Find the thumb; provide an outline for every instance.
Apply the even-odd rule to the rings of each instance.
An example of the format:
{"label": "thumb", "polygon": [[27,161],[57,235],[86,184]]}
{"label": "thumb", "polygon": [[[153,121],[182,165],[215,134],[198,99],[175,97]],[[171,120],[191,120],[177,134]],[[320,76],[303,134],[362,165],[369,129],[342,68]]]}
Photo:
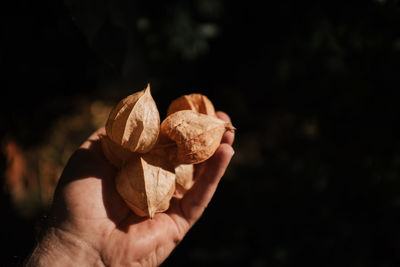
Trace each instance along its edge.
{"label": "thumb", "polygon": [[219,182],[225,172],[234,153],[233,147],[226,143],[221,145],[210,159],[205,162],[204,171],[192,187],[184,196],[181,201],[181,208],[183,215],[188,222],[190,226],[194,224],[202,214],[212,198],[215,192]]}

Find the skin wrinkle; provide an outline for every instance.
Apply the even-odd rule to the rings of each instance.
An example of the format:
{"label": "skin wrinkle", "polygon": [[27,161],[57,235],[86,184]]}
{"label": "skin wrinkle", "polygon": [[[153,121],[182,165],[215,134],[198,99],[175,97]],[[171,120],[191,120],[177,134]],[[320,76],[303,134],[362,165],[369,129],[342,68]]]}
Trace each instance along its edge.
{"label": "skin wrinkle", "polygon": [[171,201],[171,206],[173,205],[178,210],[174,212],[171,212],[171,207],[169,211],[170,218],[174,223],[176,227],[177,235],[177,239],[173,241],[177,244],[181,242],[183,236],[188,232],[191,227],[187,216],[184,211],[182,207],[182,201],[178,201],[178,199],[174,198]]}
{"label": "skin wrinkle", "polygon": [[[145,264],[142,263],[142,266],[158,266],[160,265],[162,261],[160,262],[159,262],[156,260],[163,257],[159,256],[160,255],[164,255],[166,254],[162,252],[164,248],[158,244],[156,244],[154,249],[152,251],[148,256],[149,257],[144,258]],[[176,231],[177,231],[175,227],[174,231],[172,233],[170,228],[169,226],[167,233],[167,234],[172,235],[172,234],[176,235]],[[171,247],[175,247],[176,245],[175,241],[171,245],[173,246]],[[174,241],[176,239],[174,237],[173,239]],[[154,244],[154,242],[150,242],[153,244]],[[164,218],[165,218],[165,216],[161,217]]]}
{"label": "skin wrinkle", "polygon": [[[178,215],[174,213],[171,213],[169,218],[173,221],[176,228],[176,235],[173,242],[177,245],[182,241],[182,237],[187,233],[190,228],[190,226],[187,220],[184,220],[180,219]],[[173,203],[179,208],[179,213],[182,214],[183,214],[183,212],[181,207],[182,206],[177,203]]]}
{"label": "skin wrinkle", "polygon": [[[101,260],[102,258],[103,263],[107,266],[111,266],[111,264],[107,258],[108,254],[104,251],[105,246],[102,247],[104,248],[100,250]],[[109,236],[113,236],[116,235],[116,231],[120,232],[121,230],[117,229],[119,228],[115,228],[110,232]],[[105,241],[103,242],[108,242],[108,238],[103,240]]]}
{"label": "skin wrinkle", "polygon": [[[139,236],[141,232],[145,232],[148,230],[153,232],[153,228],[158,227],[156,221],[160,221],[162,222],[167,218],[161,214],[157,214],[160,215],[151,221],[154,222],[149,225],[144,229],[135,229],[133,233],[132,233],[130,228],[127,233],[122,232],[122,231],[117,229],[113,231],[113,235],[118,234],[116,235],[121,235],[130,234],[137,233]],[[130,263],[130,264],[134,264],[134,266],[149,266],[145,264],[149,262],[149,259],[153,256],[157,256],[157,254],[152,255],[152,252],[145,257],[141,260],[136,259],[135,261],[131,262]],[[159,235],[163,235],[163,233],[158,231],[156,236],[152,236],[151,239],[148,239],[144,241],[145,243],[141,246],[153,246],[158,243],[154,241],[159,237],[156,237]],[[128,254],[130,250],[129,246],[126,246],[127,252]],[[155,248],[152,248],[148,250],[150,250],[154,252]],[[127,224],[132,225],[128,220]],[[132,218],[132,215],[128,217]],[[150,266],[154,266],[155,265],[150,265]],[[176,230],[175,233],[173,234],[176,234]],[[118,253],[120,252],[119,250]]]}
{"label": "skin wrinkle", "polygon": [[101,252],[100,254],[100,260],[103,265],[107,267],[110,266],[107,262],[106,264],[106,262]]}
{"label": "skin wrinkle", "polygon": [[[100,251],[93,246],[93,245],[88,242],[87,242],[71,231],[66,231],[59,227],[60,228],[53,228],[53,233],[60,241],[64,241],[64,243],[73,243],[77,242],[79,246],[83,246],[83,248],[89,248],[91,252],[95,254],[99,257],[100,257],[99,252]],[[71,259],[72,258],[76,255],[70,255]],[[73,240],[69,240],[71,236]],[[73,245],[77,246],[77,244]]]}
{"label": "skin wrinkle", "polygon": [[[82,241],[87,243],[87,244],[91,243],[95,240],[89,240],[92,241],[92,242],[85,241],[83,238],[85,237],[78,233],[82,230],[80,229],[79,228],[75,230],[73,229],[78,227],[68,227],[65,225],[60,225],[56,227],[65,232],[73,234],[76,238],[82,240]],[[103,240],[107,240],[112,230],[105,229],[105,230],[101,232],[103,233],[100,235],[104,237],[99,239]],[[79,219],[75,218],[74,220],[84,225],[90,225],[90,222],[88,224],[88,221],[93,221],[92,220],[84,219]],[[90,245],[94,248],[93,249],[99,250],[99,247],[95,247],[94,245]],[[98,219],[95,220],[98,221]],[[112,225],[108,226],[111,227],[111,226]]]}

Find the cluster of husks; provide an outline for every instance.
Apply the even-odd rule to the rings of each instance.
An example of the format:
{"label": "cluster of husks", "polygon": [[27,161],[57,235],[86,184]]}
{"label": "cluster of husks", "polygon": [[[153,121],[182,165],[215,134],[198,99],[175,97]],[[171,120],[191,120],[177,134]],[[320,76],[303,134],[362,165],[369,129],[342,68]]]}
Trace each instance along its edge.
{"label": "cluster of husks", "polygon": [[121,100],[111,111],[106,124],[106,135],[101,138],[102,147],[105,157],[119,170],[116,179],[116,189],[134,213],[140,216],[148,216],[152,218],[156,212],[162,212],[168,209],[170,200],[176,190],[184,192],[191,188],[194,182],[194,164],[202,162],[211,157],[219,146],[222,136],[227,130],[231,131],[235,129],[231,124],[217,118],[213,104],[207,97],[201,94],[192,94],[179,97],[170,104],[165,120],[160,125],[160,116],[155,102],[150,93],[150,85],[145,89],[135,93]]}

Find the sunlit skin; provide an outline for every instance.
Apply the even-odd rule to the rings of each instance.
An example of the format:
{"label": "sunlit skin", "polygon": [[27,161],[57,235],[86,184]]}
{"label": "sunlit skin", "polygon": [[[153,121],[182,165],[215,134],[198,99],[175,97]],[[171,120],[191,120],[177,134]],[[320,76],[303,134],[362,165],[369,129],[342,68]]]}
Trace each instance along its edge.
{"label": "sunlit skin", "polygon": [[[225,133],[218,149],[212,157],[197,167],[196,172],[195,185],[181,198],[172,198],[170,207],[167,212],[156,214],[153,219],[139,217],[130,211],[115,189],[114,180],[117,171],[103,156],[99,142],[99,134],[104,134],[104,127],[90,136],[72,156],[64,170],[55,193],[49,226],[46,230],[43,238],[39,243],[28,260],[27,266],[158,266],[164,261],[202,214],[209,203],[234,153],[232,146],[234,135],[231,131]],[[228,115],[222,112],[217,112],[217,116],[226,121],[230,121]]]}

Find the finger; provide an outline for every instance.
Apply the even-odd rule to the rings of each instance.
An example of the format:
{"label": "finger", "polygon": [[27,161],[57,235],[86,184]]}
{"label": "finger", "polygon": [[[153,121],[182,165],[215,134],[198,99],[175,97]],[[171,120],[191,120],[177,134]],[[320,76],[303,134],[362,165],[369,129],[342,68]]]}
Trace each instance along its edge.
{"label": "finger", "polygon": [[215,192],[219,182],[223,175],[234,153],[233,148],[227,144],[221,144],[213,156],[207,161],[204,172],[190,190],[184,196],[181,201],[181,209],[184,217],[188,222],[190,227],[201,216]]}
{"label": "finger", "polygon": [[105,127],[101,127],[90,135],[86,141],[82,143],[83,144],[79,147],[85,149],[89,149],[95,142],[99,141],[101,135],[105,135],[106,134],[105,129]]}
{"label": "finger", "polygon": [[226,122],[231,122],[231,120],[228,114],[222,111],[216,111],[216,116],[220,119],[225,121]]}
{"label": "finger", "polygon": [[[226,131],[223,136],[221,140],[221,143],[225,143],[231,145],[232,145],[234,141],[235,133],[232,131]],[[225,121],[226,122],[231,122],[229,115],[224,112],[220,111],[217,111],[216,114],[217,117]]]}

